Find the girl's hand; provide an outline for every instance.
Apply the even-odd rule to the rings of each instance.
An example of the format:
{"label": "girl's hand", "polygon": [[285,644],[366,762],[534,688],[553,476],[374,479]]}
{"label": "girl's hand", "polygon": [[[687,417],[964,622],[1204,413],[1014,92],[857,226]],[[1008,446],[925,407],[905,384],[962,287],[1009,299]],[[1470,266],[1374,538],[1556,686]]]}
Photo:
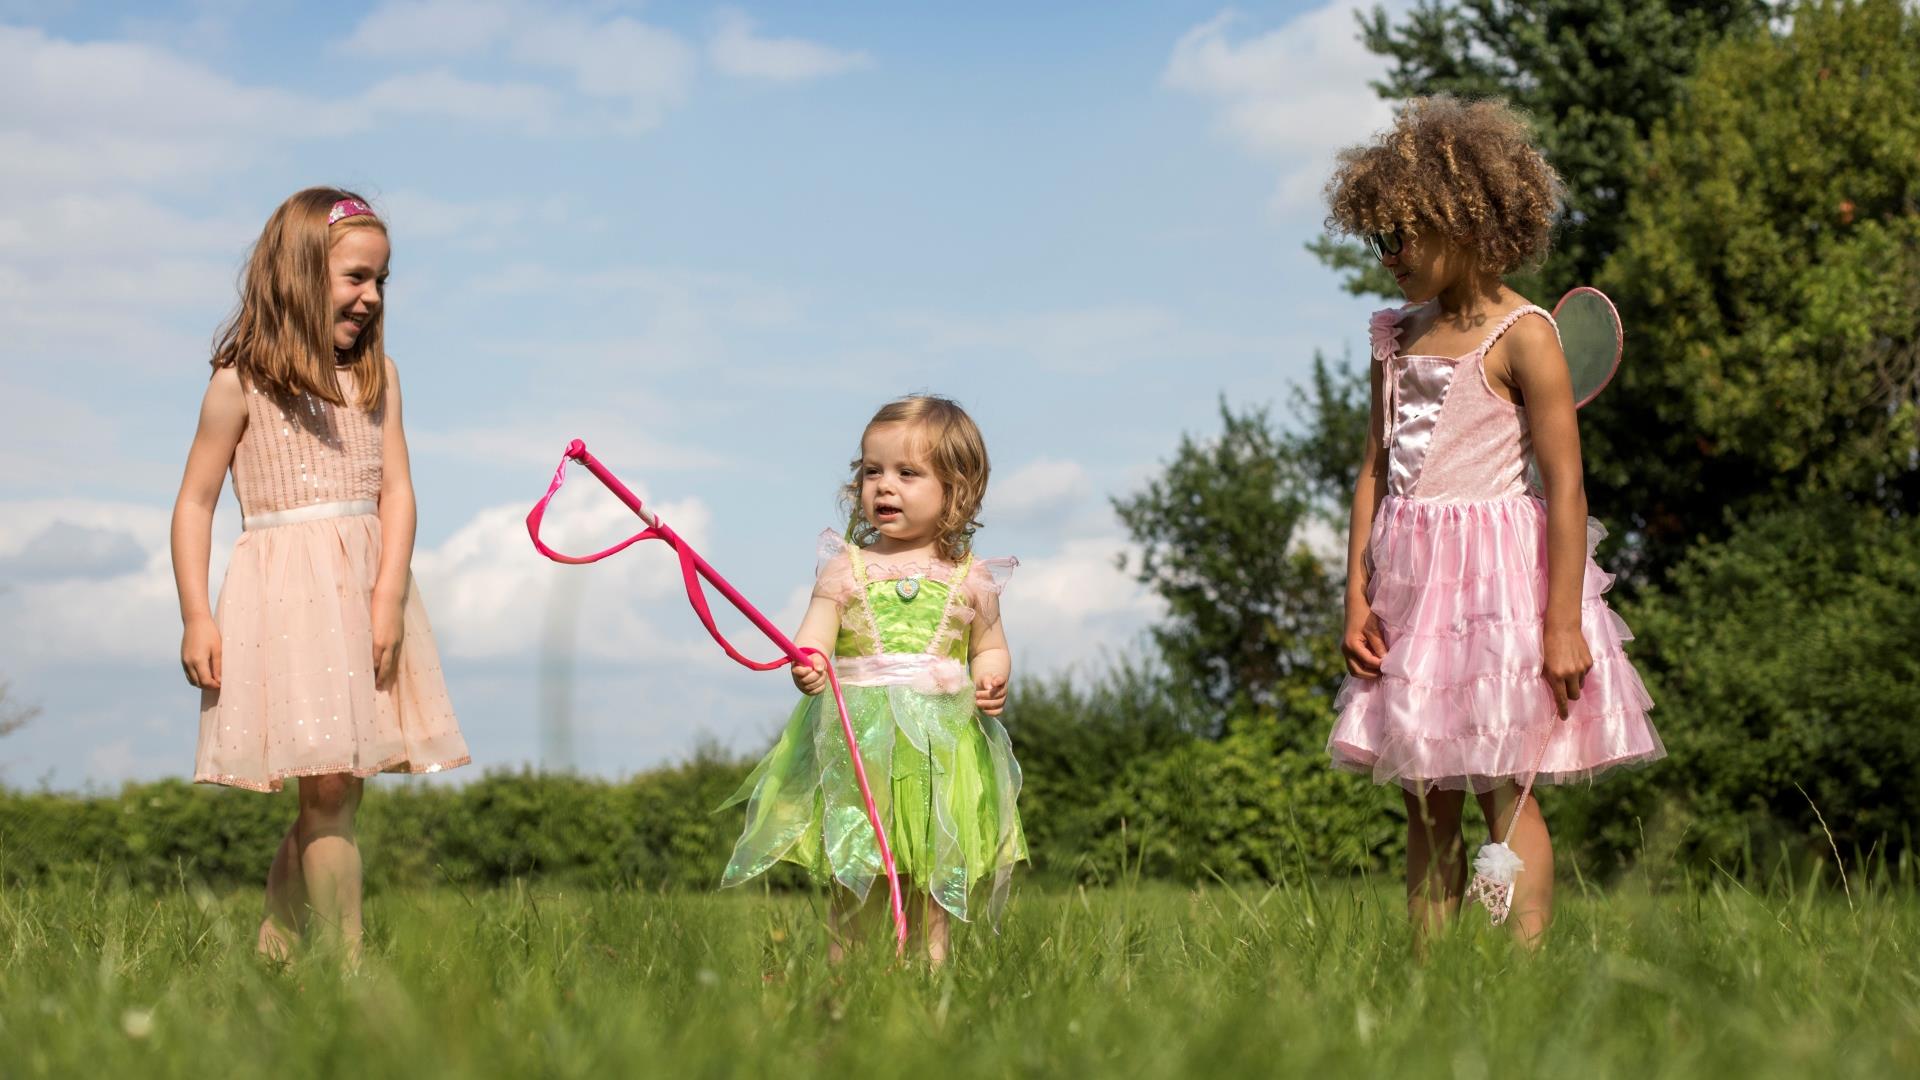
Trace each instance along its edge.
{"label": "girl's hand", "polygon": [[1569,702],[1579,700],[1584,679],[1593,666],[1593,661],[1583,635],[1577,626],[1561,627],[1549,626],[1543,633],[1543,674],[1554,696],[1558,716],[1564,720],[1569,714]]}
{"label": "girl's hand", "polygon": [[199,689],[219,690],[222,664],[222,641],[217,625],[209,614],[188,619],[185,625],[181,650],[182,665],[188,682]]}
{"label": "girl's hand", "polygon": [[404,636],[403,600],[398,597],[389,599],[377,594],[373,598],[371,610],[374,676],[376,689],[385,690],[390,688],[396,676],[401,646]]}
{"label": "girl's hand", "polygon": [[1007,680],[1005,676],[997,674],[987,674],[979,677],[976,681],[976,707],[987,715],[997,717],[1003,712],[1007,697]]}
{"label": "girl's hand", "polygon": [[827,681],[825,670],[826,660],[818,653],[807,654],[808,665],[804,666],[797,664],[789,666],[795,686],[802,692],[810,696],[820,695],[826,687]]}
{"label": "girl's hand", "polygon": [[1382,664],[1387,651],[1383,629],[1378,617],[1370,611],[1358,622],[1350,620],[1341,640],[1341,645],[1350,675],[1364,679],[1374,679],[1380,677]]}

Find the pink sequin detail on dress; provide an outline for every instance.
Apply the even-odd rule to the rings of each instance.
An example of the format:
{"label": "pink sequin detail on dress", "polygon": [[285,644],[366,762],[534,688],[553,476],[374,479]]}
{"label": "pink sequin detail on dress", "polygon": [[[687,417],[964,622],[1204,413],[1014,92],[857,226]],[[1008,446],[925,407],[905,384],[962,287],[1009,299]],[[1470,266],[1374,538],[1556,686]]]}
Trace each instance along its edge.
{"label": "pink sequin detail on dress", "polygon": [[[247,530],[236,543],[214,613],[224,646],[221,689],[203,691],[195,780],[258,790],[278,790],[287,777],[345,773],[365,777],[382,771],[437,772],[471,760],[445,689],[436,647],[418,588],[410,583],[403,607],[404,632],[397,676],[389,689],[376,689],[372,667],[371,596],[380,556],[380,520],[373,513],[351,513]],[[378,500],[382,476],[381,415],[331,404],[308,394],[286,400],[247,386],[248,422],[232,464],[235,491],[246,517]],[[343,391],[351,401],[354,383],[342,372]]]}
{"label": "pink sequin detail on dress", "polygon": [[1604,530],[1590,521],[1581,610],[1582,630],[1595,663],[1564,726],[1557,729],[1552,695],[1540,674],[1547,571],[1545,505],[1528,486],[1532,449],[1523,410],[1492,392],[1482,366],[1487,350],[1521,317],[1545,312],[1529,306],[1504,319],[1477,350],[1459,358],[1399,355],[1399,322],[1406,310],[1378,312],[1370,322],[1370,343],[1383,372],[1389,489],[1376,514],[1369,544],[1369,600],[1389,643],[1380,679],[1347,679],[1335,704],[1339,714],[1328,744],[1334,764],[1418,791],[1434,787],[1486,791],[1502,782],[1523,780],[1550,734],[1537,782],[1558,783],[1590,777],[1615,766],[1652,761],[1666,753],[1646,715],[1653,704],[1623,648],[1632,634],[1603,598],[1612,581],[1590,558]]}

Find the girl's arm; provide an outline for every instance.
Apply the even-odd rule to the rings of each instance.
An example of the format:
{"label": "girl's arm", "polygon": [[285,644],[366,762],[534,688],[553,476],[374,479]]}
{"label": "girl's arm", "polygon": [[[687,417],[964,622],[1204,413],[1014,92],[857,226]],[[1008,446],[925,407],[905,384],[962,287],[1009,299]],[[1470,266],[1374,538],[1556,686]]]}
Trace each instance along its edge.
{"label": "girl's arm", "polygon": [[1383,428],[1383,366],[1376,361],[1371,365],[1369,426],[1351,508],[1345,624],[1341,644],[1350,674],[1360,678],[1378,678],[1386,646],[1378,620],[1373,617],[1367,596],[1368,584],[1367,551],[1374,519],[1387,490],[1387,459],[1376,436]]}
{"label": "girl's arm", "polygon": [[976,686],[976,706],[989,716],[999,716],[1004,709],[1007,696],[1007,686],[1011,671],[1011,655],[996,605],[991,622],[971,636],[969,662],[970,670]]}
{"label": "girl's arm", "polygon": [[246,393],[234,368],[216,369],[204,396],[197,427],[172,515],[170,535],[171,551],[183,627],[181,659],[188,683],[204,689],[219,689],[222,664],[222,642],[210,609],[208,579],[212,520],[227,470],[247,425]]}
{"label": "girl's arm", "polygon": [[410,563],[415,541],[417,514],[402,416],[402,398],[395,365],[389,357],[385,360],[387,385],[383,419],[382,481],[377,510],[381,526],[381,550],[371,601],[374,670],[377,688],[386,689],[395,677],[404,634],[403,617],[404,604],[411,580]]}
{"label": "girl's arm", "polygon": [[801,625],[794,637],[794,643],[801,648],[817,650],[821,655],[809,657],[812,666],[793,665],[790,670],[797,688],[809,695],[817,695],[825,689],[827,682],[824,657],[832,655],[839,627],[840,608],[836,601],[828,597],[815,595],[811,600]]}
{"label": "girl's arm", "polygon": [[1562,719],[1568,714],[1568,702],[1580,699],[1582,682],[1593,663],[1581,629],[1588,512],[1584,488],[1578,429],[1569,373],[1557,335],[1545,319],[1525,318],[1516,323],[1493,351],[1503,353],[1506,380],[1523,403],[1547,506],[1548,595],[1543,628],[1543,669]]}

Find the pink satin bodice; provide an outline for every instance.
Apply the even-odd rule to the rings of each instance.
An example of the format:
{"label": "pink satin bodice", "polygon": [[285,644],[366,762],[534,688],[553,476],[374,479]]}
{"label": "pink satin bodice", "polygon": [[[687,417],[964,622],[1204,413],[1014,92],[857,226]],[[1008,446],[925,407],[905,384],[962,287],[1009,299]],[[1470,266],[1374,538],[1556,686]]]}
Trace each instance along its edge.
{"label": "pink satin bodice", "polygon": [[1543,309],[1529,306],[1508,314],[1475,351],[1456,358],[1399,354],[1400,321],[1408,309],[1376,312],[1371,325],[1371,342],[1375,360],[1383,364],[1385,419],[1381,436],[1388,457],[1389,496],[1446,504],[1494,501],[1529,495],[1533,452],[1523,409],[1497,395],[1488,385],[1484,368],[1485,354],[1514,323],[1530,313],[1552,320]]}

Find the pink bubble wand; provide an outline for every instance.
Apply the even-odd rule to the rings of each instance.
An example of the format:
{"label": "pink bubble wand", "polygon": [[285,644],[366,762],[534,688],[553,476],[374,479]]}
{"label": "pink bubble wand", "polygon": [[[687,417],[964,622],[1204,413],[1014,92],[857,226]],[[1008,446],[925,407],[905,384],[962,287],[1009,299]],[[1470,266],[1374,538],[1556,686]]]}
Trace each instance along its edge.
{"label": "pink bubble wand", "polygon": [[[818,656],[824,664],[860,791],[888,881],[890,904],[896,931],[896,951],[903,951],[907,935],[907,922],[894,858],[871,791],[858,742],[831,658],[816,649],[799,647],[791,640],[674,531],[643,505],[642,500],[587,450],[583,441],[576,439],[569,444],[548,489],[527,516],[527,526],[535,549],[553,561],[574,566],[597,562],[644,540],[661,540],[673,548],[678,556],[688,599],[710,635],[734,661],[755,671],[767,671],[790,665],[810,665],[809,656]],[[546,545],[539,533],[548,506],[564,484],[569,461],[579,461],[646,524],[647,528],[604,550],[585,556],[566,555]],[[786,655],[771,661],[753,661],[737,650],[717,627],[702,582],[710,584]]]}

